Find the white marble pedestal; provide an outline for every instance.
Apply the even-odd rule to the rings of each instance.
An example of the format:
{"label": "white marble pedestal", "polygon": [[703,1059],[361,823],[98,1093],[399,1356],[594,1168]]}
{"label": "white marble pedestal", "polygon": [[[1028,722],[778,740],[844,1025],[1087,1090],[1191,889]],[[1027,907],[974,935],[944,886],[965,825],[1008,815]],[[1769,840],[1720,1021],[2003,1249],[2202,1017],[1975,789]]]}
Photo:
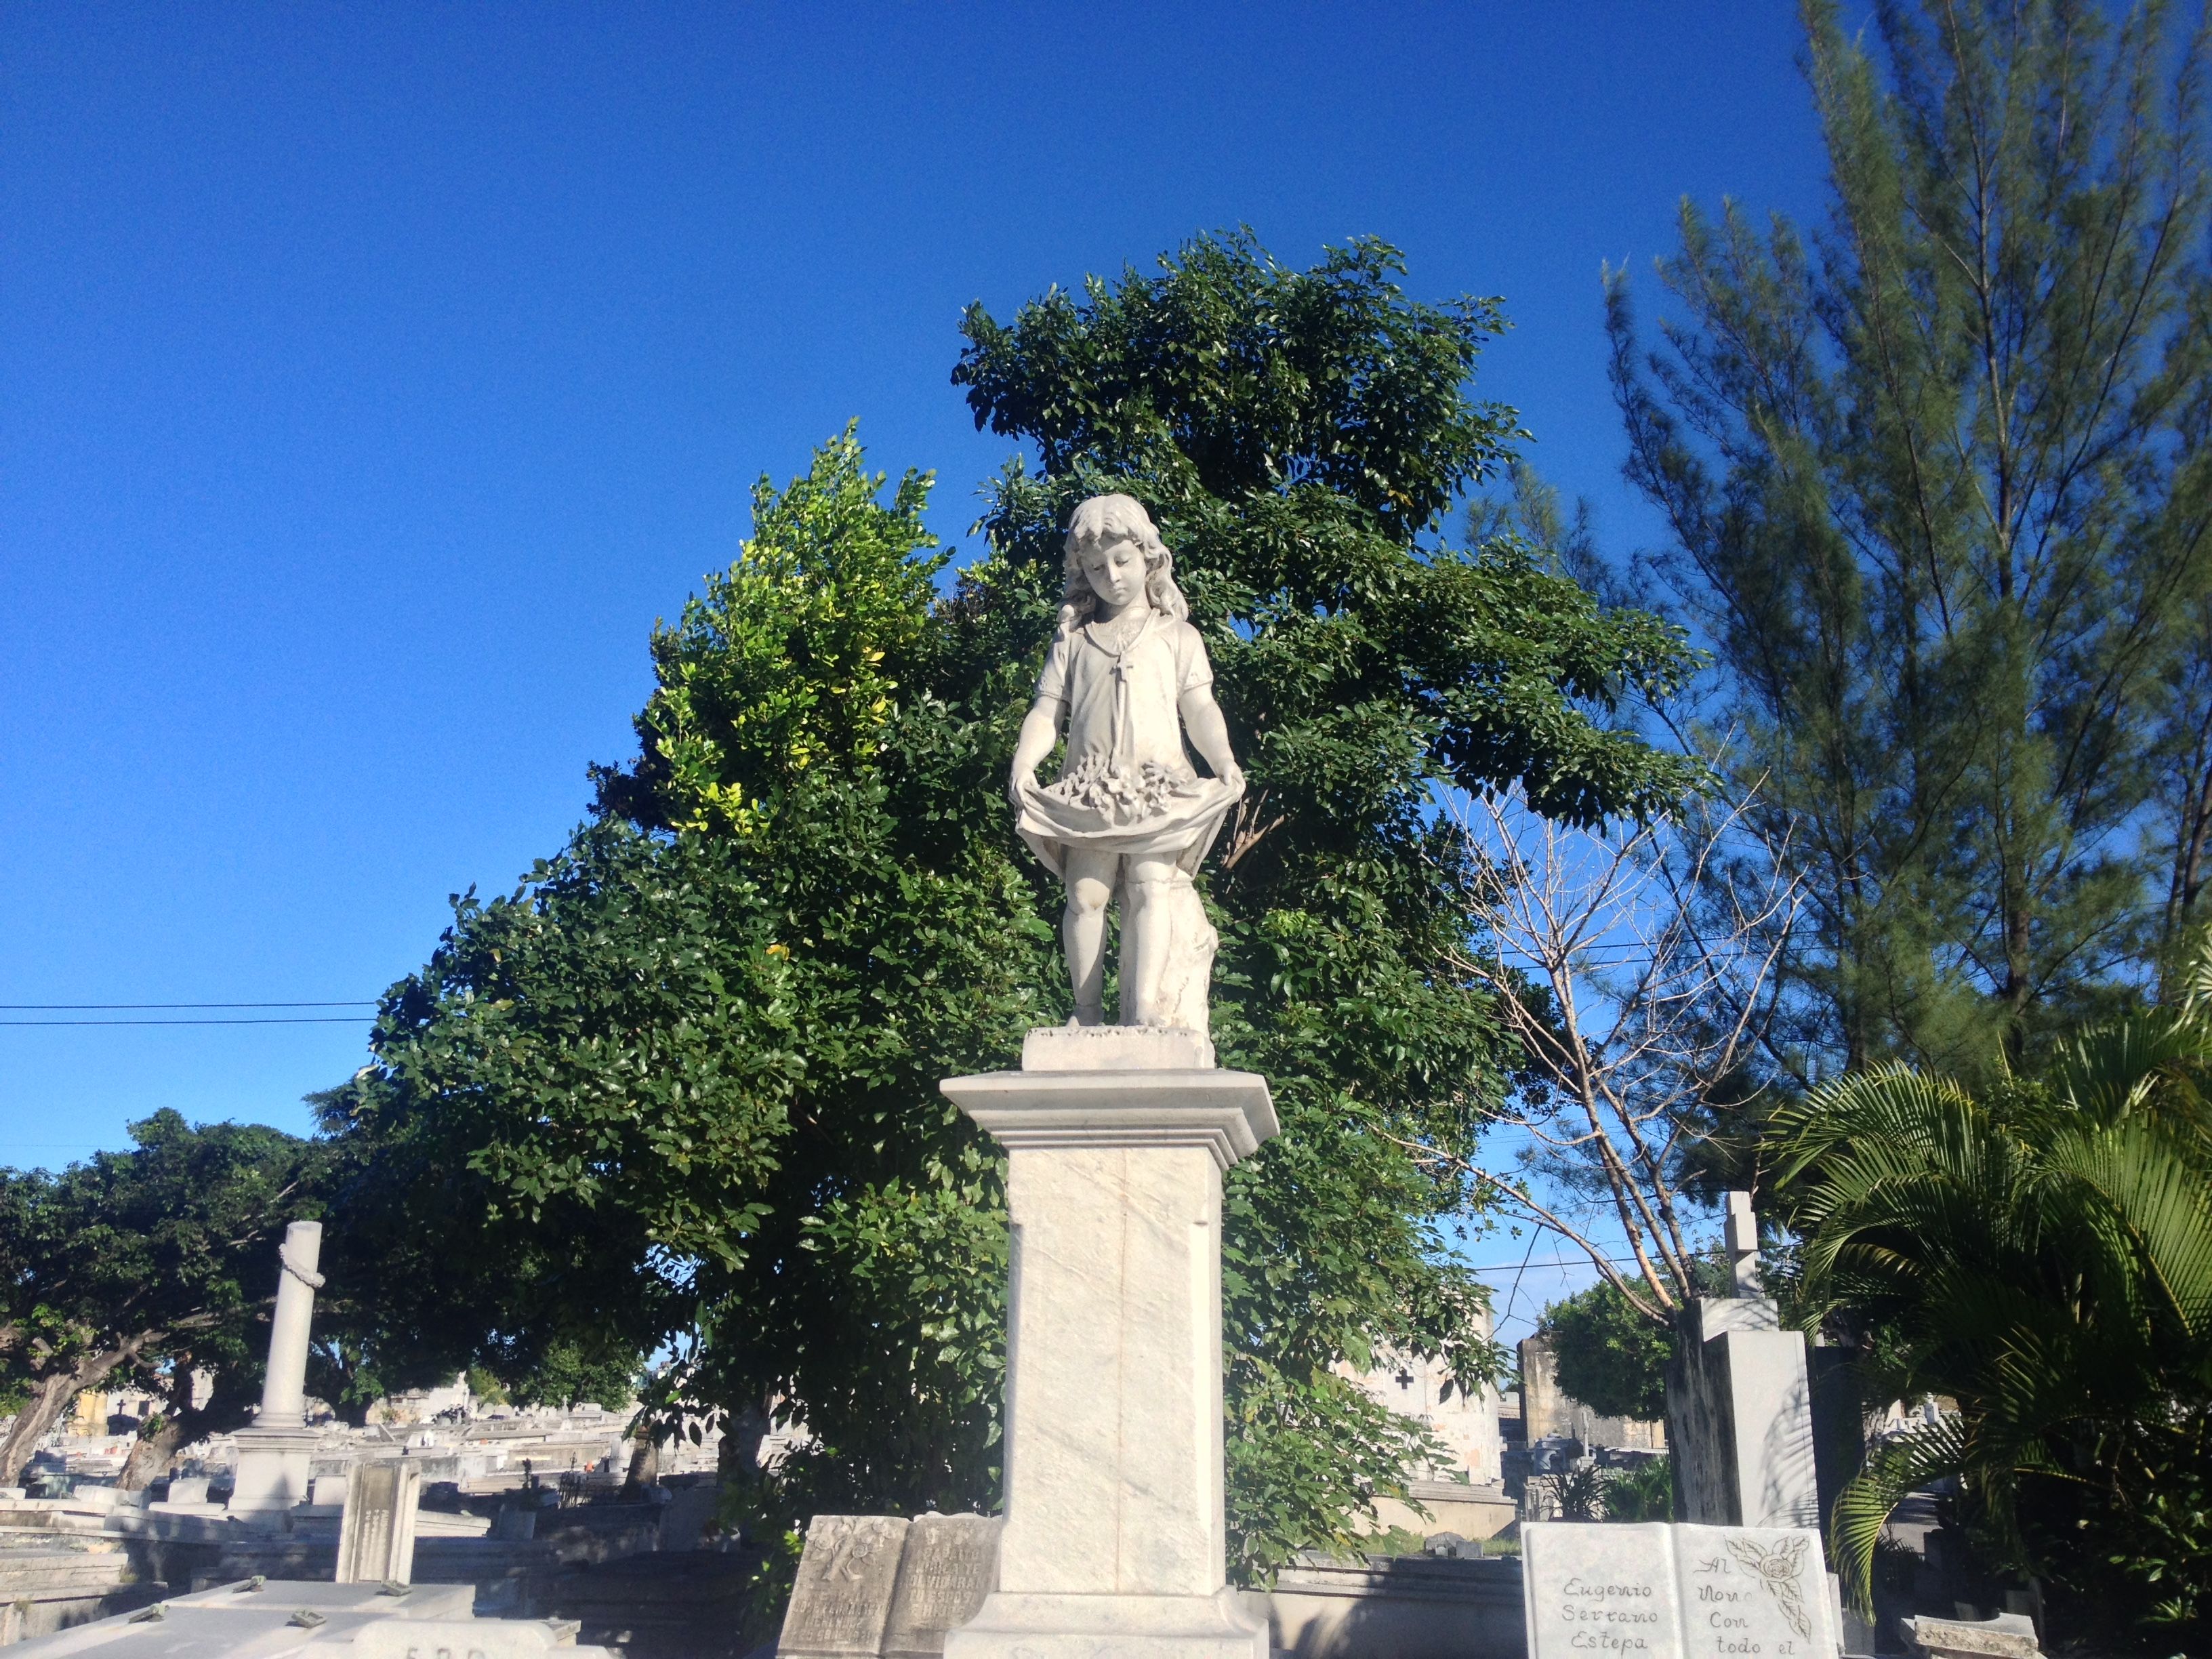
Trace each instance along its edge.
{"label": "white marble pedestal", "polygon": [[1258,1075],[1213,1069],[1211,1046],[1195,1032],[1110,1028],[1031,1033],[1020,1072],[946,1079],[943,1091],[1007,1148],[1012,1240],[1004,1510],[998,1587],[973,1620],[947,1637],[947,1659],[1268,1659],[1267,1622],[1224,1585],[1220,1259],[1221,1174],[1278,1132],[1267,1085]]}
{"label": "white marble pedestal", "polygon": [[228,1510],[230,1516],[268,1527],[281,1527],[293,1508],[307,1501],[311,1461],[320,1443],[319,1434],[302,1428],[255,1426],[239,1431],[235,1437],[239,1454],[234,1487]]}

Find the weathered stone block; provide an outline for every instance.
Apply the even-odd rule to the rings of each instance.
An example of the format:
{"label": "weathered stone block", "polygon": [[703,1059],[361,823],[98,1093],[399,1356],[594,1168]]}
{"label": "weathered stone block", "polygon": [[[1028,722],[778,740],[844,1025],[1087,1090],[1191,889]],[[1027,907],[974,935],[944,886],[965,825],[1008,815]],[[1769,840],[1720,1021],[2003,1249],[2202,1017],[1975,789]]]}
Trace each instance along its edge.
{"label": "weathered stone block", "polygon": [[803,1555],[777,1646],[778,1659],[873,1659],[881,1652],[909,1522],[902,1517],[816,1516],[808,1527]]}

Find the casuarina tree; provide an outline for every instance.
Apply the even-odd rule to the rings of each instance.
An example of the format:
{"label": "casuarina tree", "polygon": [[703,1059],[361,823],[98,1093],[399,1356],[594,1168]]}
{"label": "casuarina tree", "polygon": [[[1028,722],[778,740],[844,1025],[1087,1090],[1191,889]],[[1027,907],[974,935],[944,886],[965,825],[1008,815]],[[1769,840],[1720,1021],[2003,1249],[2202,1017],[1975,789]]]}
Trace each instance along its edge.
{"label": "casuarina tree", "polygon": [[1797,1081],[1887,1056],[1972,1065],[2133,994],[2198,912],[2212,820],[2207,617],[2212,562],[2212,286],[2204,256],[2212,168],[2201,96],[2208,42],[2202,13],[2186,34],[2163,3],[2119,9],[2081,0],[1877,0],[1865,34],[1830,0],[1805,0],[1808,69],[1828,155],[1831,212],[1815,232],[1729,204],[1717,219],[1685,203],[1678,253],[1661,264],[1671,314],[1648,350],[1621,276],[1609,289],[1615,382],[1631,443],[1628,476],[1663,514],[1668,538],[1647,570],[1719,659],[1711,709],[1772,846],[1786,846],[1806,899],[1782,963],[1788,995],[1768,1060]]}

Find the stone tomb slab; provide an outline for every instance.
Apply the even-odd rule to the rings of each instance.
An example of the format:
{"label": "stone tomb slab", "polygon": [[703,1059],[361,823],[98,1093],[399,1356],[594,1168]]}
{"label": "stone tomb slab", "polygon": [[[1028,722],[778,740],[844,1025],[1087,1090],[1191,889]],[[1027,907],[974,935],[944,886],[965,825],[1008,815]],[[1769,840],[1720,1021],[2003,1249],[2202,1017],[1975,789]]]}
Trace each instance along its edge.
{"label": "stone tomb slab", "polygon": [[897,1583],[908,1520],[890,1516],[816,1516],[810,1522],[791,1600],[775,1650],[779,1659],[875,1659],[881,1650]]}
{"label": "stone tomb slab", "polygon": [[1524,1591],[1529,1659],[1580,1659],[1589,1655],[1654,1656],[1656,1659],[1832,1659],[1840,1651],[1820,1541],[1810,1530],[1682,1525],[1679,1524],[1531,1523],[1523,1528]]}
{"label": "stone tomb slab", "polygon": [[414,1460],[385,1459],[357,1464],[349,1481],[343,1509],[335,1578],[339,1583],[410,1583],[420,1499],[420,1469]]}
{"label": "stone tomb slab", "polygon": [[603,1647],[580,1647],[574,1639],[577,1626],[568,1621],[471,1619],[447,1621],[386,1620],[365,1626],[353,1639],[354,1659],[536,1659],[538,1655],[557,1655],[562,1659],[582,1659],[588,1655],[609,1656],[611,1650]]}
{"label": "stone tomb slab", "polygon": [[934,1659],[944,1652],[946,1633],[974,1619],[996,1583],[1000,1519],[973,1514],[927,1514],[915,1517],[907,1532],[899,1574],[881,1649],[884,1659]]}

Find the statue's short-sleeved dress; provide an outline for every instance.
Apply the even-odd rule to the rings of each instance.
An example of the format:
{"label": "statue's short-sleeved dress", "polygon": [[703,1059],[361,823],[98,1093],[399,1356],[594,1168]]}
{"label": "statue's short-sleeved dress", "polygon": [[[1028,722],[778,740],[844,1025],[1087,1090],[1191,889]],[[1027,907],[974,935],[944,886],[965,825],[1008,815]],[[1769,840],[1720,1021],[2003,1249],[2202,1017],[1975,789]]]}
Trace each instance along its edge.
{"label": "statue's short-sleeved dress", "polygon": [[1178,702],[1185,692],[1212,684],[1212,670],[1201,636],[1188,623],[1147,608],[1134,630],[1097,622],[1055,636],[1038,681],[1037,696],[1062,703],[1066,715],[1066,757],[1060,778],[1052,785],[1024,789],[1018,830],[1048,867],[1063,876],[1068,852],[1087,850],[1175,863],[1187,874],[1194,873],[1243,787],[1196,774],[1185,745]]}

